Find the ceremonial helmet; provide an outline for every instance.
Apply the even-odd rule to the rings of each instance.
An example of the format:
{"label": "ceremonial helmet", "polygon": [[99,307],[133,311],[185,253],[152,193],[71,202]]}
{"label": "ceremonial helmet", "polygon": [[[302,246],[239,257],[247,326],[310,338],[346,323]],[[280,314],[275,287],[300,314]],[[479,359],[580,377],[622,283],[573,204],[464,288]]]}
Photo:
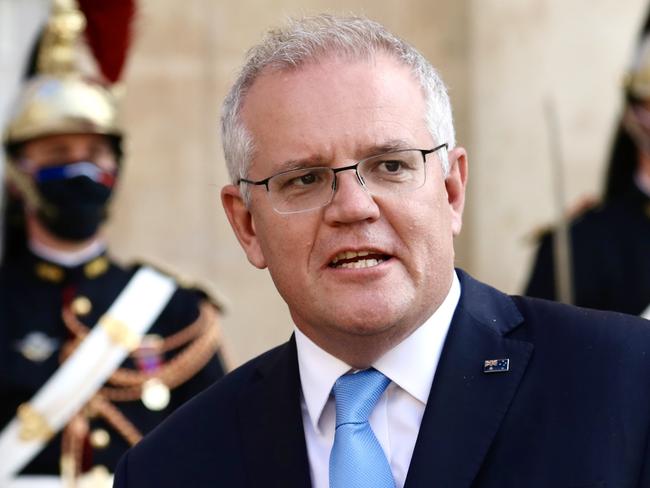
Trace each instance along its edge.
{"label": "ceremonial helmet", "polygon": [[28,140],[47,135],[80,133],[87,134],[100,134],[109,136],[120,137],[122,132],[117,119],[117,108],[113,95],[101,85],[76,75],[59,76],[39,75],[28,82],[18,101],[17,109],[5,131],[5,145],[12,146]]}
{"label": "ceremonial helmet", "polygon": [[[119,157],[119,143],[123,132],[118,117],[118,106],[114,85],[120,77],[126,49],[120,49],[120,43],[115,44],[113,39],[106,39],[107,26],[98,25],[88,22],[74,0],[54,0],[52,13],[46,26],[38,50],[36,68],[37,74],[25,82],[4,133],[3,142],[11,156],[13,148],[25,141],[43,136],[61,134],[99,134],[109,136],[117,142]],[[79,50],[78,41],[84,30],[88,42],[100,71],[92,77],[82,73],[77,63]],[[80,0],[81,5],[94,3]],[[111,30],[111,35],[120,38],[120,33],[115,34]],[[109,27],[114,31],[114,24]]]}
{"label": "ceremonial helmet", "polygon": [[[41,35],[39,45],[34,48],[28,74],[3,133],[2,141],[8,158],[5,170],[7,185],[3,197],[3,216],[2,249],[5,259],[23,248],[25,240],[24,206],[26,202],[34,208],[39,208],[41,199],[32,182],[16,165],[21,146],[25,142],[41,137],[60,134],[100,134],[108,137],[118,163],[122,156],[122,128],[119,123],[117,92],[129,45],[131,22],[135,13],[134,0],[112,0],[108,2],[93,0],[53,0],[51,13]],[[84,33],[86,42],[81,42]]]}

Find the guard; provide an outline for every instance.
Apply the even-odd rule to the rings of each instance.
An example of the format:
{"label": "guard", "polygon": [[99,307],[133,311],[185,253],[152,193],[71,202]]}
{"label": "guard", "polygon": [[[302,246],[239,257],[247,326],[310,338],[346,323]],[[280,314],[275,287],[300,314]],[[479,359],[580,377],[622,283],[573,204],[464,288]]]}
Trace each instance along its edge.
{"label": "guard", "polygon": [[[0,274],[0,487],[78,486],[110,487],[112,472],[121,454],[179,406],[225,374],[219,324],[220,307],[201,290],[179,286],[169,275],[143,264],[126,270],[112,261],[100,232],[120,172],[123,134],[118,122],[116,100],[109,84],[118,80],[126,51],[116,57],[115,48],[128,43],[111,41],[108,63],[99,38],[106,29],[93,23],[108,18],[130,20],[135,12],[131,1],[80,2],[85,14],[71,0],[56,0],[38,52],[38,73],[27,82],[3,138],[7,154],[4,257]],[[75,66],[75,44],[84,31],[103,75],[99,80],[83,76]],[[108,31],[127,33],[123,23]]]}

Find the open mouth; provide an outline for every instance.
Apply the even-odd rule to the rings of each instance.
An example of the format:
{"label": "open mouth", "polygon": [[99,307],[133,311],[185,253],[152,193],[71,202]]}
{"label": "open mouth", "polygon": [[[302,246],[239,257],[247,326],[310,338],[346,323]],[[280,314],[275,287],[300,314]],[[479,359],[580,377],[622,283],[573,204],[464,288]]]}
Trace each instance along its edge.
{"label": "open mouth", "polygon": [[330,263],[329,267],[333,268],[356,269],[368,268],[376,266],[391,258],[389,255],[382,254],[371,251],[343,251],[345,252],[338,253]]}

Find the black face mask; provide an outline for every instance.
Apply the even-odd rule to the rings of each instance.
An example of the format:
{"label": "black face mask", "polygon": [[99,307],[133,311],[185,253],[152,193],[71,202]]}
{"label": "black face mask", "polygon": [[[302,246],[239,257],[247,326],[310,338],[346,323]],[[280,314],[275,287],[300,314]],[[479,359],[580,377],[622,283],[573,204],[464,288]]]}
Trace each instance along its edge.
{"label": "black face mask", "polygon": [[88,239],[98,231],[100,225],[107,218],[107,208],[112,192],[112,183],[113,177],[95,167],[96,171],[75,171],[75,168],[90,168],[89,163],[84,162],[50,168],[40,171],[35,179],[35,185],[42,199],[42,203],[37,214],[39,221],[53,234],[62,239],[75,241]]}

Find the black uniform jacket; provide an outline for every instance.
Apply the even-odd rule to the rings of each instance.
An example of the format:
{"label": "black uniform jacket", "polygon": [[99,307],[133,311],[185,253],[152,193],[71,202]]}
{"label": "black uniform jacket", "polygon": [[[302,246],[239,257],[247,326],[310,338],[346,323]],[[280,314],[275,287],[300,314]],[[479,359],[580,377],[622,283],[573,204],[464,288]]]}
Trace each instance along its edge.
{"label": "black uniform jacket", "polygon": [[[571,307],[547,301],[505,295],[459,271],[462,292],[435,375],[406,482],[406,487],[469,488],[527,488],[592,487],[641,488],[650,486],[650,323],[635,317]],[[118,488],[173,487],[310,487],[310,475],[300,409],[300,385],[295,343],[293,339],[237,369],[176,412],[121,460],[114,485]],[[484,373],[485,360],[509,359],[509,371]]]}
{"label": "black uniform jacket", "polygon": [[[84,326],[91,327],[111,305],[135,272],[136,268],[124,269],[112,262],[104,255],[76,267],[67,269],[42,260],[26,251],[22,256],[9,260],[0,269],[0,430],[14,417],[20,404],[28,402],[59,366],[64,346],[73,335],[66,327],[62,319],[62,306],[68,302],[77,313],[76,317]],[[147,433],[156,426],[176,408],[224,375],[220,356],[214,356],[201,371],[172,391],[168,406],[161,411],[148,410],[139,399],[113,402],[115,407],[140,433]],[[199,303],[204,297],[195,290],[178,288],[148,333],[168,337],[193,323],[199,314]],[[84,448],[83,471],[100,464],[113,471],[120,457],[129,446],[128,442],[108,423],[99,417],[90,419],[89,435],[99,430],[109,433],[100,446],[91,446],[87,439]],[[61,435],[56,435],[21,474],[59,474],[61,444]],[[138,366],[130,359],[122,366],[133,372],[138,372]],[[171,351],[160,360],[165,362],[173,358],[176,351]]]}
{"label": "black uniform jacket", "polygon": [[[650,305],[650,198],[634,186],[630,192],[601,206],[590,210],[576,219],[571,226],[571,244],[574,304],[585,307],[616,311],[639,315]],[[525,293],[526,295],[556,300],[553,249],[554,234],[548,232],[542,239]]]}

